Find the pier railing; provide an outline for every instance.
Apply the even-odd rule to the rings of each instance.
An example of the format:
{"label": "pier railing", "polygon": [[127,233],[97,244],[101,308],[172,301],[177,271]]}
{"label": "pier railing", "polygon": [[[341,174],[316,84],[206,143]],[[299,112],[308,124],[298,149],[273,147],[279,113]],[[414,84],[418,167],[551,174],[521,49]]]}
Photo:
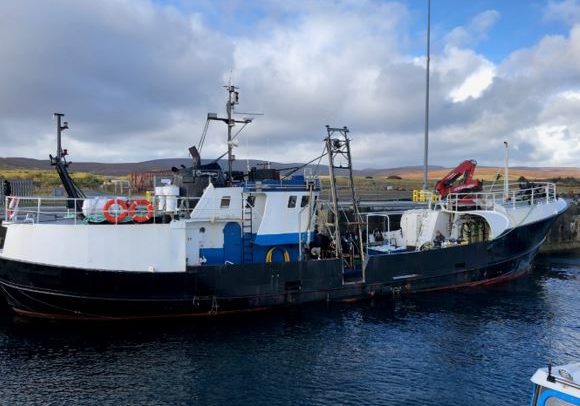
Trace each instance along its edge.
{"label": "pier railing", "polygon": [[450,193],[442,202],[444,206],[447,210],[456,211],[475,206],[479,210],[494,210],[499,206],[513,209],[532,205],[545,204],[557,200],[556,186],[554,183],[544,182],[536,182],[523,186],[520,184],[510,184],[507,193],[505,190],[497,188],[490,188],[481,192],[469,193]]}
{"label": "pier railing", "polygon": [[[175,217],[189,216],[199,198],[176,198],[169,208],[165,196],[153,196],[148,198],[106,197],[86,198],[78,199],[55,197],[6,196],[4,200],[3,214],[5,222],[16,223],[47,223],[84,224],[108,222],[114,224],[122,224],[136,222],[151,221],[155,223],[166,221],[166,216]],[[115,202],[109,212],[114,221],[107,220],[103,209],[96,199],[100,199],[102,204],[111,200],[120,201],[124,204]],[[142,202],[135,213],[142,219],[149,216],[149,220],[135,221],[129,213],[129,206],[136,201]],[[84,202],[93,202],[92,206],[86,204],[82,207]]]}

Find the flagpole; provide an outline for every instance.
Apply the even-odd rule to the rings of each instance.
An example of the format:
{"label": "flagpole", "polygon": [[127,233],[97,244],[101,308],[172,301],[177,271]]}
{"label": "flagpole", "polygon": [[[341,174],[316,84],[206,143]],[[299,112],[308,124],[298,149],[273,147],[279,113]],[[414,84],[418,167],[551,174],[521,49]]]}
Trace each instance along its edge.
{"label": "flagpole", "polygon": [[426,88],[425,111],[424,155],[424,163],[423,186],[423,190],[427,190],[428,186],[428,152],[429,130],[429,85],[430,63],[430,18],[431,2],[432,1],[428,0],[428,7],[427,30],[427,46],[426,69]]}

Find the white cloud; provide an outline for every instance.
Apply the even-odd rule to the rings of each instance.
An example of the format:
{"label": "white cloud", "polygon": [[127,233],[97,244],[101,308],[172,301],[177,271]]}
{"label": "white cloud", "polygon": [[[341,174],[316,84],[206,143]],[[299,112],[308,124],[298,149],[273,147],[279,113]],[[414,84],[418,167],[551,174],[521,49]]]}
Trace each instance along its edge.
{"label": "white cloud", "polygon": [[450,94],[451,97],[454,102],[462,102],[469,98],[476,98],[480,97],[484,90],[488,88],[491,85],[496,74],[496,70],[493,64],[489,63],[480,67],[477,71],[469,75],[461,85],[452,90]]}
{"label": "white cloud", "polygon": [[[73,160],[125,161],[187,156],[186,148],[198,141],[208,111],[223,113],[225,94],[222,87],[231,70],[241,93],[240,111],[264,113],[244,132],[235,155],[288,162],[307,161],[322,151],[325,124],[350,127],[356,167],[387,167],[421,164],[425,87],[424,58],[412,54],[412,11],[400,4],[375,1],[261,2],[265,14],[246,28],[240,23],[233,32],[222,33],[207,15],[141,0],[86,2],[55,0],[48,4],[25,0],[0,4],[0,61],[0,140],[3,146],[0,155],[45,157],[54,150],[52,112],[64,111],[72,125],[64,141],[71,147]],[[511,141],[514,164],[574,165],[579,146],[577,118],[580,75],[580,26],[572,26],[567,36],[546,36],[531,48],[516,50],[504,60],[494,63],[472,48],[483,39],[494,40],[491,29],[500,15],[492,9],[478,15],[444,37],[442,50],[434,49],[431,76],[431,163],[451,165],[469,157],[491,165],[501,163],[503,139]],[[215,157],[225,150],[224,127],[211,126],[203,156]],[[547,16],[561,15],[552,10],[572,10],[576,2],[548,3]],[[216,10],[212,18],[236,13]],[[227,7],[244,7],[245,2],[232,2]]]}
{"label": "white cloud", "polygon": [[487,38],[489,30],[493,27],[500,17],[500,13],[495,10],[488,10],[478,14],[470,21],[468,25],[454,28],[450,33],[446,35],[445,41],[448,46],[457,47],[472,46],[478,42]]}
{"label": "white cloud", "polygon": [[175,119],[186,112],[202,115],[203,108],[194,104],[200,100],[216,100],[214,89],[222,83],[222,72],[231,66],[233,46],[224,36],[208,29],[196,15],[187,16],[170,7],[161,7],[142,0],[86,2],[55,0],[49,4],[25,0],[16,2],[3,2],[0,10],[3,20],[0,26],[0,36],[4,39],[0,44],[0,77],[0,118],[5,124],[1,138],[19,135],[21,146],[30,145],[38,133],[22,130],[20,123],[36,124],[45,123],[43,134],[52,130],[51,114],[56,111],[65,112],[71,124],[70,136],[82,142],[102,143],[103,154],[115,158],[124,152],[127,159],[141,157],[146,152],[168,142],[161,137],[175,124]]}
{"label": "white cloud", "polygon": [[545,13],[544,18],[548,21],[561,21],[566,23],[570,25],[573,25],[580,22],[580,2],[577,0],[570,0],[556,1],[550,0],[545,8]]}

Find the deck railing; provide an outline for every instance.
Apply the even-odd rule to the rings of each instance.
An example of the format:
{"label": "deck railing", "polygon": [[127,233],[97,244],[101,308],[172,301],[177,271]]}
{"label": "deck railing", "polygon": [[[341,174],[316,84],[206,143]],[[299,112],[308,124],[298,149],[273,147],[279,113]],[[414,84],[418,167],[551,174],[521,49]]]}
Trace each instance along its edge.
{"label": "deck railing", "polygon": [[[4,221],[12,223],[45,223],[84,224],[108,222],[105,218],[102,208],[98,205],[83,210],[83,202],[92,200],[89,198],[75,199],[69,198],[49,197],[8,196],[4,201]],[[199,198],[177,198],[174,210],[168,210],[162,196],[153,196],[148,199],[144,198],[110,197],[94,197],[103,201],[114,200],[118,199],[123,201],[127,207],[135,200],[148,200],[152,207],[151,221],[155,223],[165,221],[164,216],[179,217],[189,216]],[[120,206],[110,211],[115,219],[111,224],[122,224],[135,222],[127,211],[127,215],[122,215],[124,208]],[[146,209],[139,212],[146,213]]]}
{"label": "deck railing", "polygon": [[497,187],[488,189],[481,192],[469,193],[450,193],[442,202],[446,209],[452,211],[457,211],[469,207],[475,206],[479,210],[496,210],[498,206],[515,209],[515,208],[552,202],[557,199],[556,186],[554,183],[544,182],[537,182],[524,186],[517,184],[510,184],[507,192]]}

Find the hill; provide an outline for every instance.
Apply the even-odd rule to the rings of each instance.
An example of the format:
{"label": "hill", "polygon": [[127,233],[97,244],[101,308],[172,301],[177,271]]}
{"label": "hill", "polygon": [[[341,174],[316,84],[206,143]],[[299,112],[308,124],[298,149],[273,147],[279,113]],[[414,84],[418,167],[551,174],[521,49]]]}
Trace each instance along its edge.
{"label": "hill", "polygon": [[[70,168],[72,172],[85,172],[105,176],[125,176],[132,172],[137,172],[159,170],[168,170],[173,166],[177,167],[181,165],[190,166],[192,161],[187,158],[168,158],[132,163],[73,162]],[[544,179],[572,177],[580,178],[580,168],[570,167],[510,167],[510,179],[516,179],[521,176],[531,179]],[[370,168],[353,171],[356,176],[386,177],[396,175],[409,180],[420,180],[423,176],[423,166],[407,166],[395,168],[375,169]],[[42,160],[20,157],[0,158],[0,169],[39,169],[43,170],[51,169],[48,159]],[[493,167],[477,166],[475,177],[487,180],[494,179],[498,171],[503,172],[501,168]],[[429,168],[429,179],[440,179],[452,169],[434,165]],[[242,159],[234,162],[234,170],[246,170],[247,166],[253,167],[264,161],[252,159],[248,161]],[[271,167],[278,169],[300,167],[304,164],[298,163],[282,163],[272,162]],[[324,165],[320,165],[317,172],[325,176],[328,172],[328,168]],[[227,163],[221,159],[220,164],[225,168]],[[316,165],[308,165],[312,170],[316,170]],[[203,160],[204,164],[211,160]]]}

